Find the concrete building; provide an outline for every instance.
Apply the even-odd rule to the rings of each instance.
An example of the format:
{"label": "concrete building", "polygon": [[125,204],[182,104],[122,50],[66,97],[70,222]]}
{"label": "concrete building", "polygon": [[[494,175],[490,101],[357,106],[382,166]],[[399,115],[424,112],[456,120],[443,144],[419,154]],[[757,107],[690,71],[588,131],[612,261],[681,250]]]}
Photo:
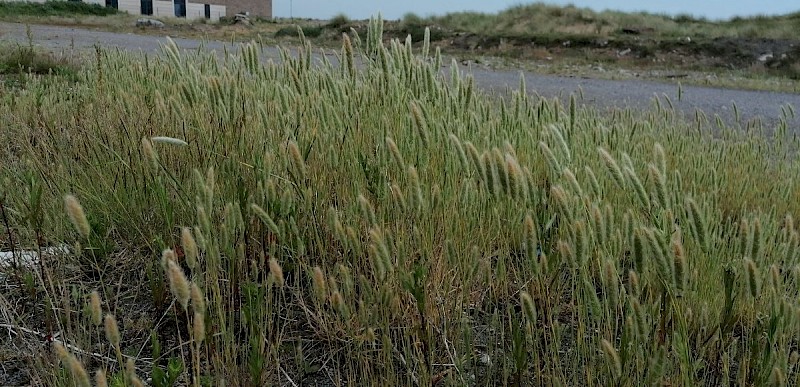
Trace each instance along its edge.
{"label": "concrete building", "polygon": [[[87,3],[115,8],[133,15],[146,15],[156,17],[183,17],[191,19],[207,19],[211,21],[216,21],[225,16],[233,16],[239,13],[265,18],[272,18],[272,0],[201,0],[215,3],[196,3],[185,0],[81,0]],[[26,0],[31,2],[42,3],[48,0]]]}
{"label": "concrete building", "polygon": [[240,13],[265,18],[272,18],[272,0],[205,0],[215,3],[195,3],[184,0],[84,0],[84,1],[116,8],[134,15],[151,15],[155,17],[185,17],[191,19],[208,19],[212,21],[218,21],[220,17],[231,16]]}
{"label": "concrete building", "polygon": [[273,17],[273,0],[213,0],[218,4],[226,6],[228,14],[232,16],[239,13],[246,14],[250,16],[255,16],[268,19]]}

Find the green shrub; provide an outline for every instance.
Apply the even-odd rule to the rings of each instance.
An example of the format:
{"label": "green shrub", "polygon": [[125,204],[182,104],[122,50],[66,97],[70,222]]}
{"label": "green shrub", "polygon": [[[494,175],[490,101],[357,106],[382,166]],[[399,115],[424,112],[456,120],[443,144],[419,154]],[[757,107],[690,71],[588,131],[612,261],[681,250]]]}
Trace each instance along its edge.
{"label": "green shrub", "polygon": [[350,19],[345,14],[341,13],[329,20],[326,26],[328,28],[339,30],[345,29],[350,22]]}
{"label": "green shrub", "polygon": [[[289,27],[284,27],[275,32],[274,37],[298,37],[299,33],[298,26],[287,26]],[[302,26],[304,27],[299,27],[302,31],[304,36],[308,38],[314,38],[320,36],[324,30],[324,28],[317,26]]]}

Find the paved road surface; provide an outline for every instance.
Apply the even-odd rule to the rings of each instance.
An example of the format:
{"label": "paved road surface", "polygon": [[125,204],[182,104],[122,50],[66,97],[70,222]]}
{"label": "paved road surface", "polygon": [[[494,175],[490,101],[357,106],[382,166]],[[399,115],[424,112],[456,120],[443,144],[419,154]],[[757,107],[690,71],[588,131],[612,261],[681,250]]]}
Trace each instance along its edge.
{"label": "paved road surface", "polygon": [[[651,105],[655,96],[668,95],[676,108],[685,112],[688,117],[693,117],[696,110],[701,110],[711,119],[716,113],[730,123],[733,118],[733,104],[736,104],[743,122],[759,117],[767,126],[774,123],[781,117],[781,107],[790,104],[800,110],[800,94],[731,90],[702,87],[684,86],[682,101],[677,100],[677,85],[635,80],[601,80],[542,75],[524,72],[528,91],[550,98],[559,96],[563,97],[582,89],[585,103],[601,108],[626,107],[644,108]],[[30,26],[35,44],[55,50],[74,48],[89,49],[97,45],[155,54],[166,41],[166,37],[97,31],[79,28],[52,26]],[[486,90],[504,92],[507,87],[515,88],[519,85],[520,72],[511,70],[492,70],[481,68],[462,68],[464,72],[472,73],[478,86]],[[22,42],[27,42],[26,25],[15,23],[0,23],[0,40]],[[174,39],[182,49],[196,49],[200,47],[221,52],[224,48],[235,49],[228,43],[216,41],[205,42],[191,39]],[[789,123],[790,128],[800,133],[800,111]],[[278,59],[277,50],[271,49],[264,54],[268,57]]]}

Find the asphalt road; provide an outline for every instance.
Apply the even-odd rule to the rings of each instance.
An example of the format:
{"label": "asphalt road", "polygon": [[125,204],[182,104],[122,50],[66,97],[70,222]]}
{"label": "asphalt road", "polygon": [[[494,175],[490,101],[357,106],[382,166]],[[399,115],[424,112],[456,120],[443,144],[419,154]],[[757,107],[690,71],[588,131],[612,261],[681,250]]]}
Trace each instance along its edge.
{"label": "asphalt road", "polygon": [[[529,92],[548,98],[559,97],[565,98],[580,91],[583,96],[582,102],[602,109],[631,107],[644,108],[651,106],[655,97],[669,96],[675,108],[680,109],[689,117],[694,117],[696,110],[703,111],[711,120],[716,113],[730,124],[734,119],[734,103],[738,110],[743,123],[758,118],[768,127],[778,121],[782,114],[781,107],[789,104],[800,110],[800,94],[734,90],[704,87],[682,86],[682,100],[678,100],[678,87],[673,84],[634,80],[603,80],[545,75],[523,72]],[[140,35],[124,33],[117,33],[70,27],[32,25],[30,30],[34,44],[53,50],[90,49],[97,45],[147,53],[157,53],[167,40],[165,36]],[[515,88],[519,85],[520,71],[462,67],[463,72],[472,74],[478,86],[484,90],[503,93],[509,88]],[[25,25],[16,23],[0,23],[0,41],[27,43],[28,39]],[[201,48],[221,52],[225,49],[235,50],[231,43],[174,38],[179,47],[189,50]],[[800,111],[788,123],[790,128],[800,134]],[[279,56],[276,49],[266,49],[265,57],[277,60]]]}

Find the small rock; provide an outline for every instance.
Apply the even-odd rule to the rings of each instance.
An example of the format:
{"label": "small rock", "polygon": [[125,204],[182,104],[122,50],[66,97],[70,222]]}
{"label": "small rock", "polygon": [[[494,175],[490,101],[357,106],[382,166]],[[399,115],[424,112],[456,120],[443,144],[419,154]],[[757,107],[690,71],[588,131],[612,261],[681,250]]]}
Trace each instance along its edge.
{"label": "small rock", "polygon": [[249,19],[249,16],[245,14],[239,13],[234,16],[234,23],[237,24],[247,25],[251,25],[251,23]]}
{"label": "small rock", "polygon": [[759,56],[757,60],[763,63],[773,59],[773,53],[769,52],[771,53],[765,53]]}
{"label": "small rock", "polygon": [[136,26],[139,27],[155,27],[162,28],[166,25],[164,23],[158,20],[146,18],[139,18],[136,22]]}
{"label": "small rock", "polygon": [[628,54],[632,51],[630,48],[628,48],[624,50],[618,52],[618,56],[623,57],[621,56],[626,56]]}

